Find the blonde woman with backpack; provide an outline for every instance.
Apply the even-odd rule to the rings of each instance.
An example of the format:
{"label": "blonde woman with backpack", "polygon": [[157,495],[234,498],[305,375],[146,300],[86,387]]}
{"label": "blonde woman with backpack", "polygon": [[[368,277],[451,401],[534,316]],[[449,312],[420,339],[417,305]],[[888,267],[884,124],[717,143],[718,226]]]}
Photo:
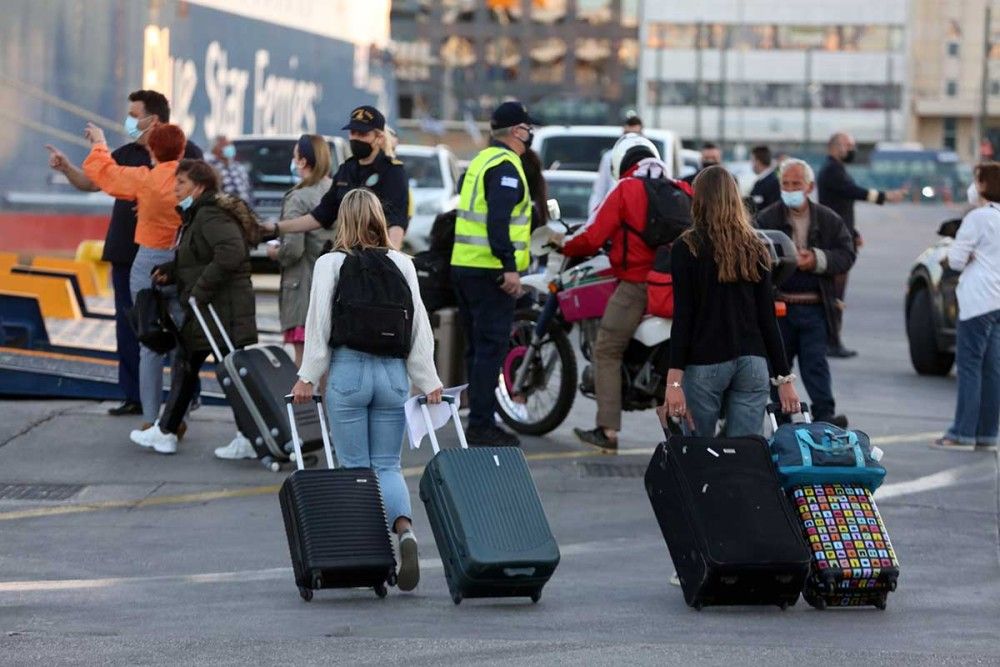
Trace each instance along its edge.
{"label": "blonde woman with backpack", "polygon": [[413,590],[419,581],[417,543],[412,529],[410,496],[399,464],[405,425],[404,403],[410,395],[411,383],[433,403],[441,402],[442,386],[434,365],[434,341],[427,313],[420,296],[416,272],[409,256],[392,249],[381,204],[375,194],[365,188],[349,191],[341,202],[333,251],[319,258],[315,268],[306,323],[303,361],[292,393],[299,404],[310,400],[323,374],[329,372],[325,399],[336,453],[341,466],[371,468],[377,472],[390,527],[399,539],[400,566],[397,578],[400,590]]}

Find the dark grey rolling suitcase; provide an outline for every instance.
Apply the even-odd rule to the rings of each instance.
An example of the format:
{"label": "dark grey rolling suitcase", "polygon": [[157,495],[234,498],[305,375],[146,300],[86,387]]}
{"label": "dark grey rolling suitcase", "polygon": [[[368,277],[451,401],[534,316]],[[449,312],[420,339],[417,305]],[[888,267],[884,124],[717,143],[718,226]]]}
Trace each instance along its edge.
{"label": "dark grey rolling suitcase", "polygon": [[[294,450],[284,397],[298,379],[296,366],[284,349],[278,346],[259,346],[236,350],[212,305],[207,308],[221,336],[228,348],[228,353],[224,354],[193,297],[189,303],[212,348],[216,361],[216,375],[228,402],[233,410],[238,428],[250,441],[262,464],[274,472],[280,471],[281,463],[289,460]],[[294,409],[302,442],[301,451],[309,453],[322,447],[321,427],[315,411],[306,405],[295,405]]]}
{"label": "dark grey rolling suitcase", "polygon": [[796,602],[809,572],[811,555],[794,512],[779,484],[765,439],[759,437],[713,438],[674,436],[656,448],[645,475],[646,490],[672,558],[687,604],[699,610],[706,605],[777,605],[784,608]]}
{"label": "dark grey rolling suitcase", "polygon": [[516,447],[467,447],[454,399],[445,395],[459,433],[461,448],[440,450],[425,402],[421,407],[435,455],[427,465],[419,485],[421,499],[424,503],[442,562],[451,597],[457,605],[465,598],[490,597],[529,597],[536,603],[559,562],[560,555],[523,453]]}
{"label": "dark grey rolling suitcase", "polygon": [[320,396],[314,397],[328,469],[303,469],[295,412],[289,395],[287,410],[298,467],[283,483],[279,496],[296,584],[303,600],[310,601],[315,590],[330,588],[354,588],[371,587],[380,598],[388,595],[386,586],[395,584],[396,566],[378,479],[374,471],[366,468],[336,468],[326,428],[326,421]]}

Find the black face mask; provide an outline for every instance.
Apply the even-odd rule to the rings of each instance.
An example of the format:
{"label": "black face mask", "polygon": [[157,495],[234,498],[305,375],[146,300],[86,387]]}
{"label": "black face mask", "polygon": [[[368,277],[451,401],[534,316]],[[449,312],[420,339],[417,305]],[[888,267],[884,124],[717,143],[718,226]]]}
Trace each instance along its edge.
{"label": "black face mask", "polygon": [[706,169],[713,166],[717,166],[719,162],[711,161],[704,161],[702,164],[702,169]]}
{"label": "black face mask", "polygon": [[849,149],[845,154],[843,158],[843,163],[851,163],[855,161],[856,155],[856,149]]}
{"label": "black face mask", "polygon": [[356,139],[349,140],[352,154],[357,159],[362,160],[368,158],[373,153],[373,149],[372,145],[364,141]]}

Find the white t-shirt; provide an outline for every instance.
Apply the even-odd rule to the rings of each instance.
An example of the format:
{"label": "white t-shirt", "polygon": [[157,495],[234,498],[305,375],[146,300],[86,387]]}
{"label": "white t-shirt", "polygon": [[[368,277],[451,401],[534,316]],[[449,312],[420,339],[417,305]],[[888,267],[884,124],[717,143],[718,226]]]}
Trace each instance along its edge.
{"label": "white t-shirt", "polygon": [[1000,309],[1000,209],[994,202],[970,211],[965,217],[948,252],[949,267],[962,272],[957,289],[960,320],[964,321]]}
{"label": "white t-shirt", "polygon": [[[301,379],[311,382],[315,386],[330,366],[331,350],[329,343],[332,327],[332,314],[333,298],[341,267],[346,256],[342,251],[322,255],[315,264],[311,293],[305,328],[305,342],[302,365],[298,374]],[[433,333],[425,307],[421,300],[416,272],[410,256],[394,250],[388,250],[388,256],[400,269],[411,291],[414,310],[412,330],[412,346],[406,362],[407,371],[411,381],[421,393],[427,393],[443,386],[435,369]]]}

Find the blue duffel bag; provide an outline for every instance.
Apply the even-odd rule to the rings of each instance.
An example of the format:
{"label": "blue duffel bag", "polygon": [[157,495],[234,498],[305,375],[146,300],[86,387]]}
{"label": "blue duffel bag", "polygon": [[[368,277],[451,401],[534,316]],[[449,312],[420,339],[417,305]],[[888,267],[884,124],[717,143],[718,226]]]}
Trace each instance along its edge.
{"label": "blue duffel bag", "polygon": [[787,492],[796,486],[833,483],[860,485],[874,492],[882,483],[887,470],[880,464],[881,451],[872,447],[869,436],[861,431],[845,430],[831,424],[821,422],[809,423],[807,409],[803,407],[803,413],[807,418],[806,422],[777,425],[774,409],[778,406],[768,406],[774,431],[769,443],[780,481]]}

